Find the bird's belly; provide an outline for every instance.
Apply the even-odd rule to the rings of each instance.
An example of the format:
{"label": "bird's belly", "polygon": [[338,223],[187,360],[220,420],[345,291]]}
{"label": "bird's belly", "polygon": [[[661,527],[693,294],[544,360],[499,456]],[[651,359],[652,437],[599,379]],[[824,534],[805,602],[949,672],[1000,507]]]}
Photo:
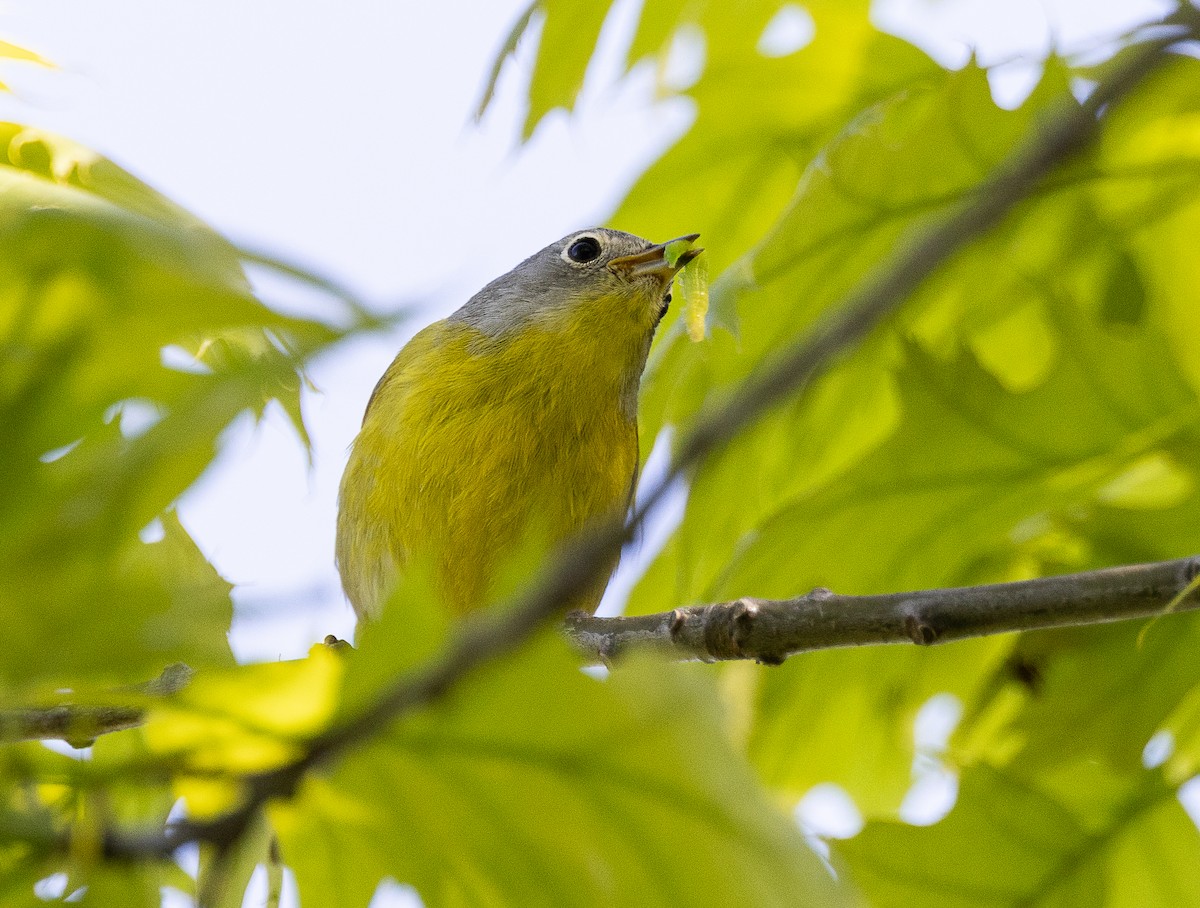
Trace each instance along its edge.
{"label": "bird's belly", "polygon": [[[494,428],[488,433],[471,432],[472,441],[462,437],[446,451],[430,444],[421,460],[427,465],[430,496],[420,495],[420,534],[404,533],[406,546],[413,554],[429,545],[439,561],[440,574],[450,606],[464,612],[485,602],[494,592],[491,585],[506,559],[568,538],[592,521],[621,513],[627,506],[637,462],[636,427],[615,410],[582,421],[560,419],[553,413],[492,413],[482,418]],[[575,605],[594,608],[595,601]]]}
{"label": "bird's belly", "polygon": [[[360,509],[364,518],[355,532],[360,545],[339,547],[339,557],[356,563],[342,565],[344,575],[371,578],[372,588],[357,598],[376,600],[397,570],[419,561],[433,567],[447,605],[459,614],[484,605],[495,595],[495,580],[517,553],[534,551],[572,536],[591,521],[622,513],[628,504],[637,467],[637,426],[616,406],[587,412],[534,406],[506,397],[443,408],[436,419],[420,411],[392,426],[386,441],[364,433],[356,446],[347,475],[358,474],[369,493],[361,502],[343,500],[343,512]],[[603,582],[572,607],[594,609],[605,587]],[[360,614],[376,615],[380,602],[361,602],[350,596]]]}

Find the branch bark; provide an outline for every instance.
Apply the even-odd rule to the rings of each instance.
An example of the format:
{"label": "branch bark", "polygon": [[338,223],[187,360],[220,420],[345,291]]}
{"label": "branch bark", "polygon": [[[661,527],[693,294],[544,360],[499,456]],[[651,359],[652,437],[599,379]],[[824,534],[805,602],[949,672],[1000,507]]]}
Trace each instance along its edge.
{"label": "branch bark", "polygon": [[[29,707],[0,710],[0,743],[39,740],[62,740],[78,747],[88,746],[100,735],[140,726],[146,717],[144,705],[122,704],[92,705],[63,703],[48,707]],[[165,668],[159,677],[129,690],[137,699],[170,695],[182,690],[190,681],[195,672],[184,663],[173,663]]]}
{"label": "branch bark", "polygon": [[794,599],[772,600],[751,598],[642,616],[601,618],[577,612],[567,616],[566,634],[586,655],[608,662],[631,650],[650,649],[676,658],[709,661],[749,659],[774,665],[799,652],[839,647],[906,643],[929,645],[1000,633],[1151,618],[1167,612],[1200,610],[1200,598],[1190,593],[1171,606],[1200,573],[1200,555],[1173,561],[1118,567],[1011,583],[866,596],[839,595],[820,588]]}

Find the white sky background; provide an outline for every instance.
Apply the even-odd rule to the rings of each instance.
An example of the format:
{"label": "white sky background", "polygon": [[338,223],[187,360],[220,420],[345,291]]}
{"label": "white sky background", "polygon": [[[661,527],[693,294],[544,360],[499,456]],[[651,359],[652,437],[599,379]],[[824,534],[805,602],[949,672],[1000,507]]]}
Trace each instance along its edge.
{"label": "white sky background", "polygon": [[[386,309],[408,300],[424,300],[428,307],[394,336],[370,338],[339,348],[314,366],[312,376],[322,392],[304,401],[316,450],[311,472],[295,437],[278,413],[256,428],[247,418],[231,429],[219,461],[179,505],[182,520],[222,573],[237,585],[233,644],[240,658],[258,660],[299,656],[328,632],[351,638],[354,620],[341,596],[332,557],[337,482],[369,392],[397,349],[419,326],[454,309],[483,284],[547,243],[576,228],[603,221],[632,181],[691,121],[689,102],[654,103],[649,68],[618,84],[618,62],[640,2],[620,0],[603,38],[608,50],[591,72],[578,115],[554,114],[527,146],[518,145],[530,48],[504,70],[496,105],[479,127],[469,120],[492,58],[526,0],[387,2],[376,0],[0,0],[0,37],[38,51],[60,65],[54,72],[14,63],[0,70],[18,94],[0,97],[0,117],[54,129],[103,152],[234,239],[335,277]],[[1053,41],[1070,50],[1169,10],[1167,0],[888,0],[876,4],[876,20],[955,66],[965,62],[972,47],[985,65],[1041,52]],[[1006,67],[993,82],[998,98],[1011,102],[1029,87],[1037,72],[1019,64]]]}

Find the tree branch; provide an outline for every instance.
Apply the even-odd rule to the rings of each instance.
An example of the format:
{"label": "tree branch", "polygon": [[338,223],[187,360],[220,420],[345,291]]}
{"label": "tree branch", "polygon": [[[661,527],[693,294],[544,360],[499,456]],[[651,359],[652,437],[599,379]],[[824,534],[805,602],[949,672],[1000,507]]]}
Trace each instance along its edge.
{"label": "tree branch", "polygon": [[[145,707],[141,705],[113,705],[56,704],[50,707],[26,707],[0,710],[0,743],[58,739],[78,747],[89,746],[99,735],[141,726],[145,718]],[[195,672],[184,663],[173,663],[165,668],[158,678],[129,689],[129,693],[143,697],[166,696],[182,690],[190,681]]]}
{"label": "tree branch", "polygon": [[928,645],[1009,632],[1122,621],[1200,609],[1200,597],[1190,595],[1171,605],[1200,572],[1200,555],[1184,559],[991,585],[866,596],[840,595],[819,588],[803,596],[785,600],[745,599],[642,616],[601,618],[576,611],[566,618],[566,634],[585,654],[607,662],[630,650],[645,649],[662,652],[676,658],[709,661],[749,659],[774,665],[799,652],[839,647],[907,643]]}
{"label": "tree branch", "polygon": [[205,841],[224,847],[240,838],[268,799],[290,796],[306,773],[373,735],[407,712],[435,701],[470,674],[525,643],[568,602],[594,582],[645,517],[661,501],[676,480],[787,395],[801,387],[893,313],[916,288],[956,252],[995,225],[1059,164],[1081,149],[1092,136],[1103,112],[1167,59],[1170,46],[1200,36],[1200,15],[1189,8],[1164,21],[1164,30],[1117,61],[1086,102],[1065,101],[1057,116],[1046,121],[960,209],[904,248],[808,337],[783,352],[775,364],[745,383],[726,403],[700,418],[682,442],[668,475],[646,492],[642,503],[628,523],[609,523],[568,544],[521,596],[506,606],[470,617],[438,657],[401,677],[362,713],[312,740],[296,761],[247,778],[242,803],[210,821],[185,820],[166,829],[135,833],[112,829],[104,834],[104,853],[111,858],[145,859],[165,857],[186,842]]}

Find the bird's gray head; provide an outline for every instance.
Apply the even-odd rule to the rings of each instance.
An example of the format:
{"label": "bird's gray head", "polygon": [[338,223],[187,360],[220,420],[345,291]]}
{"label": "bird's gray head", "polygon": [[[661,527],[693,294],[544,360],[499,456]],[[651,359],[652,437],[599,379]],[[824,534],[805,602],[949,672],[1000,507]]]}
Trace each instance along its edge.
{"label": "bird's gray head", "polygon": [[[590,228],[572,233],[534,254],[512,270],[488,284],[450,317],[494,337],[512,329],[564,315],[580,304],[606,300],[627,300],[643,306],[650,332],[666,311],[672,277],[701,250],[687,250],[672,266],[666,259],[666,243],[656,244],[632,234],[604,228]],[[680,239],[695,240],[695,234]]]}

